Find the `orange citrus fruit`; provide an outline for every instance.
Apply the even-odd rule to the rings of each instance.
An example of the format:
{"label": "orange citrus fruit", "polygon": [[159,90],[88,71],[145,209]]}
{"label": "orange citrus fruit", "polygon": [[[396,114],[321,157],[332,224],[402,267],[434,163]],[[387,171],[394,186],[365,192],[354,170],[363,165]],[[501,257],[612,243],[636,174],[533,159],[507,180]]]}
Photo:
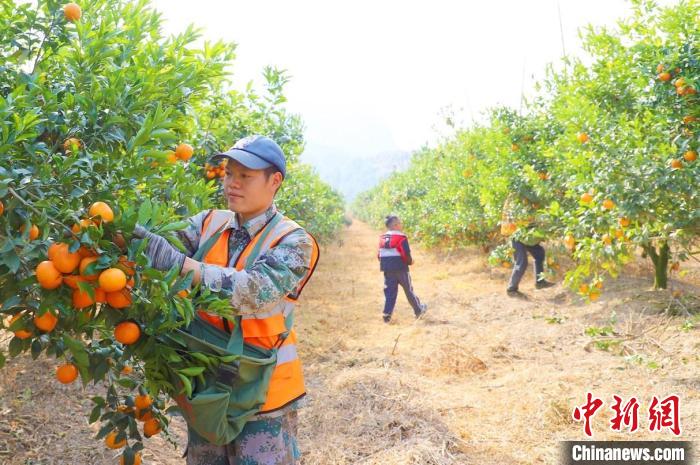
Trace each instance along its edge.
{"label": "orange citrus fruit", "polygon": [[692,162],[696,160],[698,156],[697,152],[692,150],[691,150],[684,152],[684,159],[688,162]]}
{"label": "orange citrus fruit", "polygon": [[43,289],[55,289],[61,285],[62,281],[62,276],[59,270],[55,266],[53,262],[49,260],[45,260],[38,264],[35,271],[37,280]]}
{"label": "orange citrus fruit", "polygon": [[51,312],[47,310],[43,315],[34,317],[34,325],[41,331],[46,333],[50,332],[54,329],[58,322],[58,317]]}
{"label": "orange citrus fruit", "polygon": [[69,21],[74,22],[80,19],[82,14],[82,10],[81,10],[80,6],[72,2],[65,5],[63,9],[64,14],[65,18]]}
{"label": "orange citrus fruit", "polygon": [[85,277],[71,274],[72,275],[64,275],[63,278],[63,283],[67,286],[72,289],[78,289],[78,283],[81,282],[87,282],[87,279]]}
{"label": "orange citrus fruit", "polygon": [[99,285],[105,292],[109,293],[123,290],[127,283],[127,278],[125,272],[118,268],[110,268],[101,272],[98,279]]}
{"label": "orange citrus fruit", "polygon": [[577,140],[581,143],[586,143],[589,139],[589,137],[587,133],[583,132],[577,135]]}
{"label": "orange citrus fruit", "polygon": [[631,223],[631,221],[626,217],[621,217],[619,220],[619,222],[620,226],[624,228],[629,226]]}
{"label": "orange citrus fruit", "polygon": [[667,72],[662,72],[657,75],[658,79],[664,82],[670,81],[671,78],[671,74]]}
{"label": "orange citrus fruit", "polygon": [[98,287],[95,291],[95,302],[102,303],[107,303],[107,294],[103,289],[99,288]]}
{"label": "orange citrus fruit", "polygon": [[175,153],[176,157],[184,161],[188,160],[192,157],[194,149],[190,144],[182,143],[177,146]]}
{"label": "orange citrus fruit", "polygon": [[89,209],[88,213],[91,218],[100,217],[102,221],[107,222],[111,222],[114,218],[114,214],[111,208],[104,202],[99,201],[92,204]]}
{"label": "orange citrus fruit", "polygon": [[57,269],[61,272],[66,274],[71,273],[79,266],[81,258],[79,252],[70,252],[69,245],[64,243],[59,243],[55,249],[54,249],[52,261]]}
{"label": "orange citrus fruit", "polygon": [[120,323],[115,327],[114,334],[116,340],[122,344],[129,345],[137,342],[140,337],[141,333],[139,326],[135,323],[131,321],[125,321]]}
{"label": "orange citrus fruit", "polygon": [[580,198],[581,202],[585,203],[589,203],[593,200],[593,196],[588,192],[585,192],[587,193],[582,194]]}
{"label": "orange citrus fruit", "polygon": [[57,367],[56,373],[56,377],[61,383],[65,384],[69,384],[76,380],[79,373],[77,368],[74,364],[70,363],[66,363]]}
{"label": "orange citrus fruit", "polygon": [[98,274],[87,275],[86,272],[87,267],[92,263],[98,260],[99,257],[85,257],[80,261],[79,270],[80,274],[90,281],[94,281],[98,278]]}
{"label": "orange citrus fruit", "polygon": [[125,446],[127,442],[125,438],[118,442],[116,440],[118,433],[117,431],[111,431],[105,438],[105,444],[108,448],[113,449],[117,449],[121,448]]}
{"label": "orange citrus fruit", "polygon": [[[139,452],[136,452],[134,455],[133,465],[141,465],[141,456]],[[122,455],[120,459],[120,465],[126,465],[126,461],[124,455]]]}
{"label": "orange citrus fruit", "polygon": [[609,199],[605,199],[602,204],[603,208],[609,210],[613,208],[614,208],[615,205],[613,201]]}
{"label": "orange citrus fruit", "polygon": [[[40,230],[39,229],[36,225],[32,224],[30,227],[28,237],[30,241],[32,241],[38,238],[40,234]],[[20,229],[20,233],[24,233],[25,229],[25,225],[21,225],[19,231]]]}
{"label": "orange citrus fruit", "polygon": [[1,216],[4,212],[4,204],[1,200],[0,202],[0,214]]}
{"label": "orange citrus fruit", "polygon": [[[15,336],[19,339],[26,339],[32,336],[32,332],[29,331],[24,329],[19,329],[14,331]],[[10,326],[22,317],[23,315],[22,313],[18,313],[10,319],[7,325],[8,327]]]}
{"label": "orange citrus fruit", "polygon": [[72,303],[74,307],[78,309],[82,309],[90,306],[94,304],[95,300],[91,297],[89,293],[83,291],[78,288],[73,291],[72,298]]}
{"label": "orange citrus fruit", "polygon": [[671,162],[671,168],[674,169],[681,169],[683,165],[680,159],[672,159]]}
{"label": "orange citrus fruit", "polygon": [[123,290],[119,291],[106,293],[106,302],[112,307],[116,309],[120,309],[128,307],[131,303],[131,296],[127,290]]}
{"label": "orange citrus fruit", "polygon": [[137,408],[141,409],[145,409],[149,408],[152,404],[152,399],[149,394],[144,394],[142,395],[137,395],[134,400],[134,404]]}
{"label": "orange citrus fruit", "polygon": [[143,427],[143,431],[146,438],[153,436],[161,432],[160,424],[158,420],[154,418],[145,421]]}

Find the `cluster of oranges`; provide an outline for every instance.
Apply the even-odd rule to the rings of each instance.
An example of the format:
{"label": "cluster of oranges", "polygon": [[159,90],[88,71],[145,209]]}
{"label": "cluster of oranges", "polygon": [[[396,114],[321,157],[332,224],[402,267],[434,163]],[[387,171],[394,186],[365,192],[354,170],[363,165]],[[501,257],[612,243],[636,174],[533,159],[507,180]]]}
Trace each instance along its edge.
{"label": "cluster of oranges", "polygon": [[175,164],[179,161],[189,161],[195,152],[193,148],[190,144],[182,143],[177,146],[175,150],[169,153],[167,157],[168,162]]}
{"label": "cluster of oranges", "polygon": [[[143,433],[146,438],[151,437],[160,433],[162,429],[159,421],[153,416],[153,399],[147,394],[140,394],[134,398],[134,406],[120,405],[117,410],[122,413],[131,415],[132,413],[136,419],[143,423]],[[118,431],[114,430],[105,436],[105,445],[111,449],[120,449],[127,445],[127,441],[123,433],[121,439],[118,439],[120,435]],[[134,460],[134,464],[140,463],[140,455],[137,453]]]}
{"label": "cluster of oranges", "polygon": [[205,164],[206,176],[207,179],[212,179],[216,177],[222,178],[225,176],[225,172],[226,164],[227,160],[222,160],[218,166],[212,165],[208,163]]}
{"label": "cluster of oranges", "polygon": [[72,2],[67,4],[63,8],[64,16],[68,21],[73,22],[77,21],[81,18],[82,14],[82,10],[81,10],[80,6]]}
{"label": "cluster of oranges", "polygon": [[[49,246],[47,259],[38,264],[35,270],[36,280],[43,289],[54,290],[64,285],[72,289],[72,305],[77,310],[83,310],[97,303],[106,304],[115,309],[123,309],[131,304],[131,289],[134,284],[134,263],[127,261],[125,256],[120,257],[116,266],[96,271],[94,263],[100,261],[100,256],[94,251],[83,246],[72,252],[68,243],[56,242]],[[88,210],[89,217],[73,227],[74,232],[101,222],[110,222],[115,218],[112,209],[105,202],[95,202]],[[140,326],[129,320],[118,323],[114,330],[115,339],[122,344],[133,344],[139,340],[141,333]],[[34,327],[41,332],[46,333],[51,332],[58,323],[60,317],[52,311],[48,311],[34,317]],[[55,375],[59,381],[66,384],[74,381],[78,375],[77,367],[70,363],[59,366]],[[15,335],[22,340],[33,336],[33,332],[24,327],[15,331]],[[24,317],[21,313],[14,316],[9,325]],[[85,285],[92,287],[92,294],[84,290]],[[82,289],[79,283],[84,283]]]}

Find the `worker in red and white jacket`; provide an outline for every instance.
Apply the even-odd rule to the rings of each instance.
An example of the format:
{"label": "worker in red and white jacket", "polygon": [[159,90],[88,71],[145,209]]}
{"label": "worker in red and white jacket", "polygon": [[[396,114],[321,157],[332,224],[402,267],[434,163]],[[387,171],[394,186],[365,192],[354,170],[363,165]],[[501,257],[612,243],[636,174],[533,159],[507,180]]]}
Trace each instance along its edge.
{"label": "worker in red and white jacket", "polygon": [[386,298],[383,313],[383,321],[389,324],[396,302],[399,284],[403,289],[407,298],[414,311],[416,318],[421,317],[427,310],[427,305],[420,302],[413,290],[409,271],[409,267],[413,262],[407,237],[402,231],[402,223],[396,215],[388,215],[385,222],[388,231],[380,236],[378,256],[380,263],[380,269],[384,274],[385,278],[384,293]]}

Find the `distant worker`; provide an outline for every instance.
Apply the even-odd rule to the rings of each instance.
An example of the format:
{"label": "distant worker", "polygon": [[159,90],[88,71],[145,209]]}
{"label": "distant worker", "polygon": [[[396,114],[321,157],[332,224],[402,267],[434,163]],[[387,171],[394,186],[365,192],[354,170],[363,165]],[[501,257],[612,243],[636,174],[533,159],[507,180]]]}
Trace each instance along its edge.
{"label": "distant worker", "polygon": [[[526,298],[526,295],[519,291],[519,284],[527,268],[528,263],[527,254],[531,254],[535,261],[535,289],[542,289],[551,287],[555,284],[546,280],[544,276],[545,250],[540,243],[545,239],[545,235],[535,220],[535,211],[537,204],[533,201],[524,196],[520,197],[510,194],[506,200],[503,211],[503,217],[501,225],[501,230],[503,234],[510,237],[514,251],[514,266],[507,289],[507,295],[513,297]],[[515,218],[524,218],[519,221]]]}
{"label": "distant worker", "polygon": [[402,231],[402,223],[396,215],[388,215],[385,222],[388,231],[380,236],[378,258],[380,262],[380,269],[384,274],[385,283],[384,287],[385,303],[383,314],[383,322],[390,323],[398,292],[398,285],[401,285],[410,304],[413,309],[416,318],[423,316],[427,310],[427,305],[420,302],[413,290],[408,266],[413,264],[407,237]]}

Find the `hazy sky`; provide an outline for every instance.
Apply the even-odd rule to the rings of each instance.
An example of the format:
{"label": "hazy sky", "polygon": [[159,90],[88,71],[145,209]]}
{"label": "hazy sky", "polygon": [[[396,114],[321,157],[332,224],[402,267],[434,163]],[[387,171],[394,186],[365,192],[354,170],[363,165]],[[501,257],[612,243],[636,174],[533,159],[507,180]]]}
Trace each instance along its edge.
{"label": "hazy sky", "polygon": [[287,89],[290,110],[301,114],[307,126],[306,136],[309,146],[352,155],[368,155],[387,150],[413,150],[435,139],[442,109],[451,105],[468,122],[486,108],[497,104],[519,105],[522,89],[531,90],[534,80],[543,76],[546,64],[559,59],[563,55],[558,8],[561,12],[564,46],[568,54],[582,55],[577,30],[586,24],[611,25],[629,10],[628,2],[621,0],[591,0],[413,1],[357,0],[353,2],[290,0],[231,1],[227,0],[157,0],[153,3],[164,15],[167,33],[181,31],[191,22],[204,29],[205,38],[234,41],[239,45],[234,77],[240,87],[251,78],[258,81],[262,67],[269,64],[287,69],[293,78]]}

